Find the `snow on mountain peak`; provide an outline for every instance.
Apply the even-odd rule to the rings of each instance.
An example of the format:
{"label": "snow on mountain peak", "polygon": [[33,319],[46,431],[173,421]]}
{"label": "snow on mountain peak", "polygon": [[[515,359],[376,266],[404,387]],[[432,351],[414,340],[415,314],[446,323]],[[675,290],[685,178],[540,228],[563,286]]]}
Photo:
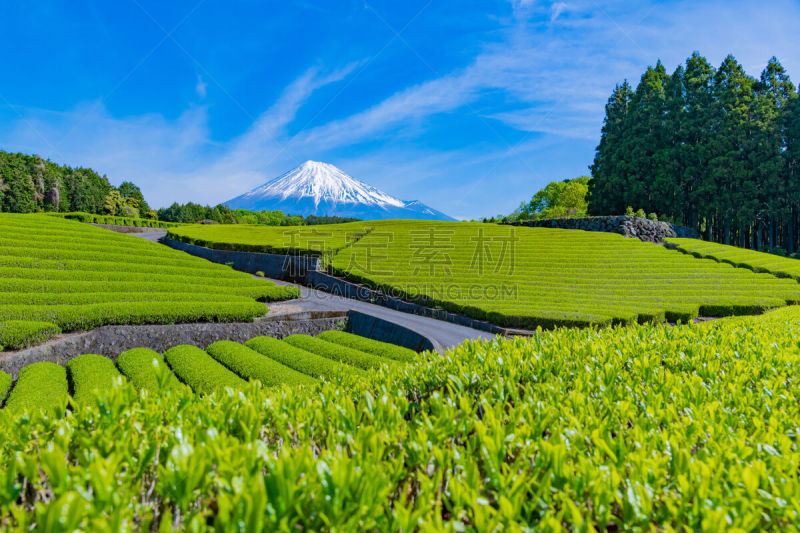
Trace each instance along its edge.
{"label": "snow on mountain peak", "polygon": [[447,215],[429,207],[419,201],[405,202],[348,175],[333,165],[326,163],[309,160],[294,169],[242,195],[225,202],[231,209],[268,210],[278,210],[291,215],[324,215],[357,218],[363,220],[373,220],[393,218],[408,219],[455,220]]}
{"label": "snow on mountain peak", "polygon": [[404,207],[404,202],[348,175],[333,165],[326,163],[309,160],[288,172],[243,195],[242,199],[260,200],[271,198],[283,200],[290,198],[312,198],[316,206],[323,200],[333,204],[357,204],[382,207],[387,206]]}

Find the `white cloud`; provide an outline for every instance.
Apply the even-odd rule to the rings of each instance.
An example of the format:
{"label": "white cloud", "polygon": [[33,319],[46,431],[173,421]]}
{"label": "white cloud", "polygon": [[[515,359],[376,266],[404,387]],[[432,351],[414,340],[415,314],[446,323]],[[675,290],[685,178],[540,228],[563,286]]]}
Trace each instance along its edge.
{"label": "white cloud", "polygon": [[201,100],[205,99],[207,95],[207,84],[202,77],[203,76],[197,75],[197,83],[195,87],[196,92],[198,96]]}
{"label": "white cloud", "polygon": [[551,7],[551,12],[550,21],[554,21],[567,9],[568,5],[563,2],[555,2]]}
{"label": "white cloud", "polygon": [[[661,58],[670,71],[696,49],[716,64],[731,52],[755,75],[775,53],[796,79],[800,78],[800,55],[794,45],[800,6],[787,0],[769,10],[747,3],[714,3],[640,4],[570,0],[570,4],[513,0],[514,10],[526,9],[539,23],[526,16],[503,22],[502,39],[491,43],[457,69],[400,87],[385,99],[369,101],[352,114],[306,129],[296,121],[299,112],[319,89],[352,76],[359,64],[348,65],[334,72],[312,67],[288,84],[278,99],[235,139],[222,143],[211,141],[206,106],[189,107],[173,121],[156,114],[124,118],[113,117],[100,103],[87,103],[65,113],[22,108],[23,118],[0,123],[0,144],[8,149],[46,154],[60,162],[90,166],[108,174],[113,183],[132,178],[156,205],[188,200],[213,203],[230,198],[310,158],[327,158],[351,174],[405,199],[419,199],[448,213],[474,217],[508,211],[547,181],[585,173],[602,124],[603,107],[615,83],[627,77],[635,83],[646,66]],[[473,132],[467,145],[440,150],[414,142],[442,114],[478,115],[490,125]],[[522,132],[513,144],[498,142],[492,126],[499,123]],[[206,94],[205,81],[198,76],[196,91],[201,100]],[[356,151],[352,148],[368,143],[371,148]]]}

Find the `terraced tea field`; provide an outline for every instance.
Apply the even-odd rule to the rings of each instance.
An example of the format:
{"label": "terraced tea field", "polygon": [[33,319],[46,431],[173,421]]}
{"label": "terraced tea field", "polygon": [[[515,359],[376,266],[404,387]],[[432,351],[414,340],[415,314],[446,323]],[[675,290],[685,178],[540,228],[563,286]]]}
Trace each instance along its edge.
{"label": "terraced tea field", "polygon": [[[580,326],[653,321],[687,321],[698,316],[722,316],[754,313],[800,301],[800,285],[793,280],[757,273],[706,259],[700,259],[665,248],[614,234],[541,228],[512,227],[489,224],[418,221],[381,221],[325,226],[315,238],[326,249],[325,260],[331,271],[343,277],[382,289],[389,294],[507,326],[520,327]],[[228,226],[187,226],[170,230],[170,235],[182,241],[215,247],[245,249],[267,246],[274,251],[285,238],[282,228],[268,227],[252,228]]]}
{"label": "terraced tea field", "polygon": [[800,282],[800,260],[780,256],[712,242],[690,239],[671,238],[666,241],[671,245],[676,246],[678,250],[696,257],[710,259],[759,272],[765,272],[781,277],[790,277]]}
{"label": "terraced tea field", "polygon": [[219,265],[131,236],[116,233],[53,216],[0,214],[0,349],[13,350],[34,344],[60,332],[85,330],[108,324],[165,324],[183,322],[224,321],[249,321],[268,312],[263,302],[296,297],[299,293],[295,288],[278,286]]}
{"label": "terraced tea field", "polygon": [[[155,393],[190,389],[197,394],[223,393],[225,388],[243,389],[251,379],[266,387],[320,384],[320,379],[344,381],[365,377],[364,369],[377,370],[413,361],[418,354],[409,349],[340,331],[329,331],[319,336],[293,335],[283,340],[267,337],[256,337],[244,344],[223,340],[210,345],[205,350],[189,345],[174,346],[162,355],[147,348],[136,348],[119,354],[116,365],[111,359],[95,354],[84,354],[70,360],[65,367],[49,362],[34,363],[22,368],[12,389],[12,377],[0,370],[0,407],[10,389],[3,412],[18,415],[28,412],[34,415],[41,411],[46,414],[63,413],[71,389],[74,403],[93,402],[98,392],[113,388],[115,380],[128,381],[135,387]],[[361,347],[364,351],[354,349],[353,345]]]}
{"label": "terraced tea field", "polygon": [[[798,429],[800,394],[796,381],[800,357],[800,308],[790,307],[760,315],[678,326],[654,325],[545,331],[534,337],[468,343],[445,354],[426,352],[408,363],[366,370],[322,358],[357,373],[353,379],[320,380],[298,369],[314,366],[313,353],[300,362],[295,356],[299,347],[268,338],[241,345],[223,343],[203,350],[179,348],[164,357],[142,349],[119,357],[117,368],[90,355],[65,367],[41,364],[25,368],[0,414],[0,528],[6,531],[184,530],[193,531],[514,531],[526,530],[629,531],[796,531],[800,522]],[[258,372],[263,384],[281,372],[288,381],[310,383],[304,387],[245,384],[242,376]],[[43,415],[13,414],[32,405],[47,408]],[[206,371],[190,373],[181,360],[189,357]],[[285,360],[297,361],[294,374],[277,365]],[[8,379],[0,373],[0,392],[8,388]],[[214,386],[230,379],[231,386],[222,391]],[[65,411],[70,392],[76,397]]]}

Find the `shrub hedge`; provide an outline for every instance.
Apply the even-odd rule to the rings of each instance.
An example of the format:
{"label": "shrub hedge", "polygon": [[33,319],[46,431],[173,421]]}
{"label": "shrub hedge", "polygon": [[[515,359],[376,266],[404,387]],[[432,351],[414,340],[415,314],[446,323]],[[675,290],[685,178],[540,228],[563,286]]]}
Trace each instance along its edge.
{"label": "shrub hedge", "polygon": [[0,351],[7,350],[17,350],[25,348],[29,346],[43,342],[57,335],[62,331],[55,323],[40,321],[16,320],[8,320],[0,323]]}
{"label": "shrub hedge", "polygon": [[55,323],[64,331],[86,330],[110,324],[161,324],[195,322],[246,322],[264,314],[265,306],[255,301],[251,301],[243,304],[226,302],[140,302],[106,303],[83,305],[0,305],[0,315],[13,320],[36,321],[47,321]]}
{"label": "shrub hedge", "polygon": [[321,333],[316,336],[320,339],[354,349],[362,352],[393,359],[402,362],[412,362],[418,354],[413,350],[400,346],[371,339],[343,331],[335,330],[330,330]]}
{"label": "shrub hedge", "polygon": [[235,388],[241,388],[247,383],[204,351],[194,346],[188,345],[178,345],[164,352],[164,358],[175,374],[182,382],[188,385],[198,394],[209,394],[227,387]]}
{"label": "shrub hedge", "polygon": [[87,329],[110,324],[166,324],[178,322],[248,321],[267,312],[267,308],[253,300],[273,301],[297,297],[300,291],[290,287],[280,287],[266,280],[258,280],[248,275],[133,236],[112,232],[56,216],[0,213],[0,324],[12,321],[49,322],[55,325],[47,329],[31,331],[29,335],[16,335],[13,341],[0,342],[7,349],[40,342],[57,327],[64,331]]}
{"label": "shrub hedge", "polygon": [[256,379],[266,386],[272,386],[284,384],[291,385],[312,385],[319,382],[310,376],[297,371],[277,361],[241,344],[231,341],[224,340],[212,344],[206,348],[206,352],[244,379]]}
{"label": "shrub hedge", "polygon": [[285,337],[283,341],[296,347],[341,363],[351,365],[366,370],[378,368],[384,365],[392,365],[398,363],[394,360],[361,351],[338,344],[328,342],[322,339],[300,334],[296,334]]}
{"label": "shrub hedge", "polygon": [[791,280],[755,273],[710,260],[700,260],[668,249],[614,234],[545,228],[515,227],[480,223],[390,220],[325,226],[322,233],[285,234],[285,227],[186,226],[169,230],[173,237],[192,243],[215,248],[286,253],[314,253],[309,244],[316,242],[326,253],[318,252],[331,273],[408,301],[513,328],[593,326],[671,321],[690,321],[700,314],[718,316],[755,312],[800,302],[800,286]]}
{"label": "shrub hedge", "polygon": [[798,431],[800,416],[797,381],[800,364],[800,307],[788,307],[756,317],[738,317],[680,326],[645,324],[601,329],[561,329],[526,337],[468,342],[444,354],[425,352],[406,365],[365,373],[345,383],[325,382],[309,390],[247,385],[232,395],[138,394],[133,387],[115,387],[105,392],[107,410],[76,408],[57,417],[31,419],[0,415],[0,529],[28,531],[100,531],[130,528],[145,531],[732,531],[796,531],[800,523]]}
{"label": "shrub hedge", "polygon": [[73,399],[78,402],[91,401],[96,395],[97,391],[106,390],[113,386],[114,381],[120,374],[113,362],[104,356],[95,354],[84,354],[69,360],[66,366],[72,389]]}
{"label": "shrub hedge", "polygon": [[67,212],[65,213],[47,213],[47,215],[73,220],[77,220],[84,223],[89,223],[113,225],[159,228],[174,228],[182,224],[149,219],[126,217],[121,217],[109,215],[101,215],[82,212]]}
{"label": "shrub hedge", "polygon": [[344,377],[355,375],[361,375],[363,371],[355,367],[340,364],[330,359],[293,346],[283,341],[270,337],[263,336],[250,339],[244,345],[278,362],[302,373],[317,378],[321,377],[330,378]]}
{"label": "shrub hedge", "polygon": [[19,414],[25,411],[43,411],[47,413],[51,413],[65,407],[68,396],[68,382],[65,368],[57,364],[49,362],[38,362],[26,366],[20,370],[15,384],[4,407],[5,410],[13,414]]}
{"label": "shrub hedge", "polygon": [[0,407],[2,407],[4,401],[14,379],[8,374],[6,372],[0,371]]}
{"label": "shrub hedge", "polygon": [[175,376],[165,363],[161,354],[148,348],[134,348],[121,353],[117,358],[116,363],[120,370],[133,384],[138,389],[146,389],[154,391],[176,389],[184,386]]}

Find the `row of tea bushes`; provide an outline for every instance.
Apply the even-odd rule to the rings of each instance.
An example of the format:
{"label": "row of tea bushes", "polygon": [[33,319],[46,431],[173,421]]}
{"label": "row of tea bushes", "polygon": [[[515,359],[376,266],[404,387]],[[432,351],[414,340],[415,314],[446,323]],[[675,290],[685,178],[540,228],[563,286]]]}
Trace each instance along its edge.
{"label": "row of tea bushes", "polygon": [[335,275],[375,288],[394,297],[510,327],[605,326],[614,324],[690,321],[697,317],[753,314],[800,302],[800,286],[792,280],[757,273],[710,260],[696,258],[659,246],[615,234],[544,228],[516,227],[481,223],[393,220],[328,225],[288,235],[281,227],[247,227],[239,225],[189,226],[170,229],[170,235],[177,240],[214,248],[285,253],[312,253],[323,257],[325,266]]}
{"label": "row of tea bushes", "polygon": [[[323,379],[343,380],[364,377],[363,369],[377,370],[398,364],[394,359],[357,350],[309,336],[295,335],[282,340],[269,337],[255,337],[244,345],[230,341],[219,341],[203,349],[188,345],[174,346],[162,355],[148,348],[136,348],[119,354],[115,364],[111,359],[95,354],[85,354],[72,359],[66,365],[66,374],[60,366],[50,363],[35,363],[22,369],[8,401],[8,409],[12,412],[41,409],[50,412],[65,405],[66,395],[52,392],[64,390],[67,379],[74,402],[92,402],[98,391],[109,389],[124,376],[137,388],[157,392],[183,390],[187,384],[196,394],[211,394],[228,388],[243,389],[248,380],[259,381],[265,387],[281,386],[316,385]],[[388,353],[401,347],[344,333],[348,340],[368,341],[371,349]],[[0,372],[0,406],[11,384],[10,375]],[[37,378],[46,384],[40,389],[35,386]]]}
{"label": "row of tea bushes", "polygon": [[125,529],[118,524],[133,524],[140,530],[292,531],[796,531],[800,523],[798,429],[800,406],[797,371],[800,360],[800,309],[791,306],[756,317],[739,317],[681,326],[645,324],[601,329],[558,329],[523,338],[468,342],[444,354],[424,353],[407,365],[373,370],[352,381],[324,380],[310,388],[247,386],[202,396],[181,389],[165,394],[143,394],[128,386],[115,386],[100,392],[96,400],[48,417],[11,417],[0,411],[0,522],[4,530],[55,531]]}
{"label": "row of tea bushes", "polygon": [[[105,230],[56,216],[2,213],[0,217],[0,346],[8,350],[21,348],[38,343],[55,334],[114,324],[166,324],[182,322],[250,321],[267,313],[267,307],[257,301],[274,301],[299,297],[300,291],[293,287],[279,286],[266,280],[256,280],[251,276],[142,239]],[[25,325],[24,322],[48,322],[48,326]]]}

